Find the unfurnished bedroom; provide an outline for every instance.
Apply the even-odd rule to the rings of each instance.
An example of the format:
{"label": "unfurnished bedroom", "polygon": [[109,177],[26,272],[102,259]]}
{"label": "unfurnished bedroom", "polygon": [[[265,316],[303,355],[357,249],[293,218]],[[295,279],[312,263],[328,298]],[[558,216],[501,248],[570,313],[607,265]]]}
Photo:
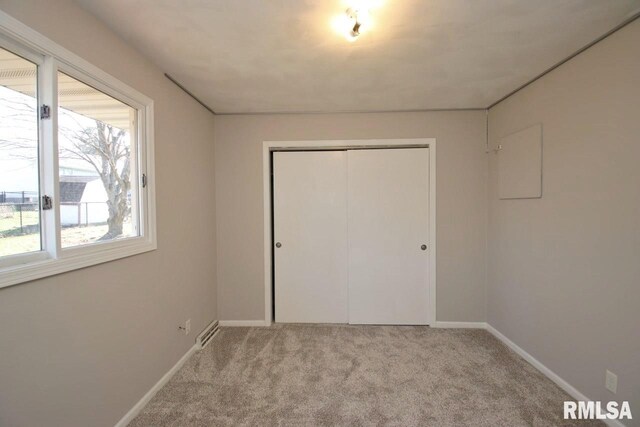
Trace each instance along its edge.
{"label": "unfurnished bedroom", "polygon": [[640,426],[640,16],[640,0],[280,0],[0,0],[0,427],[165,426]]}

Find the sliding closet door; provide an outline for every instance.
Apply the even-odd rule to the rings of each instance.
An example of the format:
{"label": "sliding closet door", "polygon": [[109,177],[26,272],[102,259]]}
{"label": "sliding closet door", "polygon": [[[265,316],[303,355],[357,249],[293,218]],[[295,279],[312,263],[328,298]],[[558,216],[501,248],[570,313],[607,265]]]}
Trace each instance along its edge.
{"label": "sliding closet door", "polygon": [[349,324],[428,324],[429,304],[428,281],[429,256],[427,244],[429,240],[429,148],[405,149],[356,150],[348,152],[348,228],[349,250]]}
{"label": "sliding closet door", "polygon": [[348,323],[347,292],[348,269],[347,256],[347,192],[346,151],[325,151],[321,152],[276,152],[273,156],[274,184],[274,216],[275,318],[276,322],[307,323]]}

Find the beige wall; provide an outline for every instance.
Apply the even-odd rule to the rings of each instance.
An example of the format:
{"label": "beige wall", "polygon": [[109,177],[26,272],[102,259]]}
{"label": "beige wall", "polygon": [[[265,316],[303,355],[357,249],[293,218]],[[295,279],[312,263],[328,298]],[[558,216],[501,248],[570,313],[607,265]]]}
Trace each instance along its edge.
{"label": "beige wall", "polygon": [[264,320],[264,289],[262,144],[264,140],[302,140],[437,137],[437,319],[441,321],[485,321],[486,239],[487,204],[486,199],[487,164],[485,150],[486,116],[484,111],[450,111],[439,112],[352,114],[215,116],[216,166],[217,246],[218,270],[218,306],[220,318],[226,320]]}
{"label": "beige wall", "polygon": [[[1,9],[155,100],[155,123],[158,247],[156,251],[45,279],[0,290],[0,426],[113,426],[194,343],[195,335],[216,316],[215,260],[215,213],[213,161],[213,120],[210,114],[163,77],[162,71],[145,60],[96,20],[69,1],[1,0]],[[192,335],[184,336],[176,327],[187,318],[192,318]]]}
{"label": "beige wall", "polygon": [[[501,137],[536,123],[543,123],[543,197],[536,200],[497,200],[497,165],[495,155],[490,155],[489,197],[490,201],[488,307],[488,322],[591,399],[607,401],[611,399],[630,400],[635,418],[631,425],[639,425],[640,407],[640,21],[635,21],[490,110],[490,145],[495,147]],[[614,396],[604,388],[605,368],[618,374],[618,393]]]}

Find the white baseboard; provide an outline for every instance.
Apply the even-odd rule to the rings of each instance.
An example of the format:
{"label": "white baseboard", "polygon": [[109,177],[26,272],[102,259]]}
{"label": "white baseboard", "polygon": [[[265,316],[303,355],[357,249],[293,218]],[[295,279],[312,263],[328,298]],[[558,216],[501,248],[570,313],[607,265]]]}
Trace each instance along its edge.
{"label": "white baseboard", "polygon": [[585,395],[581,393],[558,375],[540,362],[531,355],[493,327],[491,325],[487,325],[487,330],[506,345],[532,365],[577,400],[589,400]]}
{"label": "white baseboard", "polygon": [[269,326],[265,320],[220,320],[219,325],[223,327],[260,327]]}
{"label": "white baseboard", "polygon": [[194,345],[188,350],[168,372],[164,374],[160,380],[133,406],[115,426],[116,427],[126,427],[141,411],[154,396],[171,378],[184,364],[198,349],[198,345]]}
{"label": "white baseboard", "polygon": [[468,322],[446,321],[438,321],[431,327],[438,328],[455,328],[476,329],[486,329],[488,325],[484,322]]}
{"label": "white baseboard", "polygon": [[[524,359],[575,399],[581,401],[589,401],[591,400],[562,378],[508,338],[488,323],[485,328],[493,335],[501,341],[512,350]],[[626,427],[618,420],[602,420],[608,425],[614,427]]]}

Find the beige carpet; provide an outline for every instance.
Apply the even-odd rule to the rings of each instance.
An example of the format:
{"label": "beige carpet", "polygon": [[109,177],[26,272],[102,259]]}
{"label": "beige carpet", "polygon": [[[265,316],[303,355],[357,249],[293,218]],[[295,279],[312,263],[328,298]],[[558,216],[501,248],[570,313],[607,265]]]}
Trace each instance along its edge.
{"label": "beige carpet", "polygon": [[563,400],[571,399],[562,390],[484,330],[433,329],[425,327],[320,325],[276,325],[269,328],[223,328],[206,349],[195,354],[164,388],[159,392],[130,426],[369,426],[373,425],[422,426],[537,426],[573,425],[562,419]]}

